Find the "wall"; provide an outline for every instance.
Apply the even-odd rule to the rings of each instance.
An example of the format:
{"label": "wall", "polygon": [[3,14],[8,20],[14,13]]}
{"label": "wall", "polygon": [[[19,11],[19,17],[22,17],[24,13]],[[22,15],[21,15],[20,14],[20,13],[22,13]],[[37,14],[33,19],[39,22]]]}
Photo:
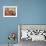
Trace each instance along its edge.
{"label": "wall", "polygon": [[[9,32],[12,32],[10,31],[15,32],[16,32],[16,35],[18,31],[17,28],[17,24],[46,24],[46,0],[2,0],[5,1],[1,3],[0,1],[0,11],[1,9],[0,14],[0,44],[7,44],[8,42],[7,35],[8,37]],[[3,10],[3,6],[9,6],[10,5],[17,5],[18,7],[18,11],[17,9],[18,13],[17,11],[18,15],[17,13],[18,17],[16,18],[4,18],[2,12],[3,12],[2,8]],[[17,39],[16,42],[17,44]]]}

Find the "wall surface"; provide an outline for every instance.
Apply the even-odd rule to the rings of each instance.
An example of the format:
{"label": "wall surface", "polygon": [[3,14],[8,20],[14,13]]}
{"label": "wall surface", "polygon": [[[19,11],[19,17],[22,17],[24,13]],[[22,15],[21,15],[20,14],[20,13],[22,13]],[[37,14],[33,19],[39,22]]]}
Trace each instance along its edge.
{"label": "wall surface", "polygon": [[[7,44],[8,43],[8,39],[7,39],[9,32],[16,32],[16,35],[18,31],[17,26],[19,24],[46,24],[46,0],[3,0],[3,2],[0,2],[0,44]],[[13,17],[15,18],[4,18],[3,15],[3,6],[13,6],[11,5],[15,6],[16,5],[18,7],[17,12],[18,17],[17,18]],[[17,43],[18,43],[17,39],[18,39],[17,37],[16,42]]]}

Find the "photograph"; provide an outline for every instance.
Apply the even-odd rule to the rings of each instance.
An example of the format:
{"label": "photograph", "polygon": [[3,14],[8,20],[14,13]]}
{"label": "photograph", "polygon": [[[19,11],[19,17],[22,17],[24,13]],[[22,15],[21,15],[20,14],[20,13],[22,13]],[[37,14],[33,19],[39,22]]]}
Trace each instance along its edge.
{"label": "photograph", "polygon": [[[40,41],[40,44],[43,40],[45,43],[46,39],[46,25],[42,24],[18,24],[18,42],[20,46],[28,46],[26,45],[31,46],[33,42],[38,42],[39,43]],[[32,42],[32,43],[31,44],[31,42]]]}
{"label": "photograph", "polygon": [[3,17],[17,17],[17,6],[3,6]]}

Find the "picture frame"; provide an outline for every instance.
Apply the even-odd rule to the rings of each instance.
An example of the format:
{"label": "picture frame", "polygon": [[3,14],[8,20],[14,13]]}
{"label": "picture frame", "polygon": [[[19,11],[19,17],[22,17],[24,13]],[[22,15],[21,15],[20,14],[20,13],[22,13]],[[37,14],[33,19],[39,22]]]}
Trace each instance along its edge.
{"label": "picture frame", "polygon": [[17,17],[17,6],[3,6],[3,17]]}
{"label": "picture frame", "polygon": [[[21,40],[26,40],[37,41],[46,41],[46,24],[18,24],[18,42],[21,42]],[[24,39],[26,38],[21,36],[26,36],[25,35],[21,35],[23,34],[21,33],[23,30],[26,31],[28,30],[28,38],[26,39]],[[22,37],[22,39],[20,38]],[[35,33],[35,31],[36,31],[36,32]],[[32,32],[34,33],[31,33]],[[31,37],[29,37],[29,36],[30,36]],[[36,38],[36,36],[37,36],[37,37]],[[24,32],[23,33],[24,34]]]}

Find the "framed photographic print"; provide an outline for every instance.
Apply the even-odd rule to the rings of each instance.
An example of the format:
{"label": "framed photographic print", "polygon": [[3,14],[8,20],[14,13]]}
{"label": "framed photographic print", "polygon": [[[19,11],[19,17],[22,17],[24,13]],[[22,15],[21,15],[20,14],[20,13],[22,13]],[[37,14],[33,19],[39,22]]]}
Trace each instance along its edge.
{"label": "framed photographic print", "polygon": [[3,6],[3,17],[17,17],[17,6]]}
{"label": "framed photographic print", "polygon": [[22,42],[20,41],[25,40],[38,41],[46,41],[46,25],[44,24],[19,24],[18,27],[18,42]]}

